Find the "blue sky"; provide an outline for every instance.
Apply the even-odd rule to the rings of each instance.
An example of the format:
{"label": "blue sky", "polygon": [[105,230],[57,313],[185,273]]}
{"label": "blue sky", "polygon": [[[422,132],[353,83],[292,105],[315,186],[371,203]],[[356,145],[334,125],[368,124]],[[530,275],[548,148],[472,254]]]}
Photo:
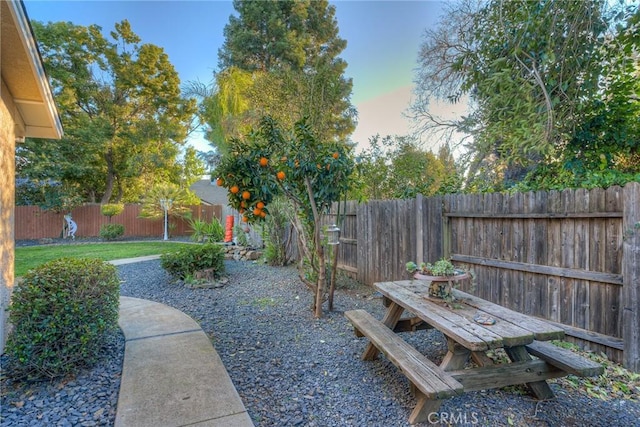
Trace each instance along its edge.
{"label": "blue sky", "polygon": [[[347,47],[340,56],[349,63],[346,74],[353,79],[352,102],[359,111],[359,125],[351,138],[361,146],[365,145],[369,138],[377,133],[381,135],[409,133],[410,122],[402,116],[410,101],[412,83],[422,32],[437,21],[443,3],[432,1],[399,1],[337,0],[331,2],[335,7],[340,36],[347,41]],[[198,80],[207,83],[211,81],[218,62],[217,54],[224,41],[223,30],[230,15],[236,13],[230,1],[87,1],[24,0],[29,18],[43,22],[69,21],[79,25],[98,24],[106,34],[113,29],[115,23],[127,19],[135,33],[141,37],[143,43],[151,43],[164,48],[183,82]],[[198,136],[192,142],[199,150],[207,150],[208,146]]]}

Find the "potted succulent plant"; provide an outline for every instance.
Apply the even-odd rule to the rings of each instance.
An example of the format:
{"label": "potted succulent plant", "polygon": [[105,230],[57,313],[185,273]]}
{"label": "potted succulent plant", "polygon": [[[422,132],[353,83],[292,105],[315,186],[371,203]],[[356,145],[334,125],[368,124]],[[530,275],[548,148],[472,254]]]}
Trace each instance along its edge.
{"label": "potted succulent plant", "polygon": [[406,266],[407,271],[412,274],[415,279],[430,281],[429,288],[429,295],[451,301],[455,299],[452,294],[452,290],[459,281],[471,278],[470,273],[453,265],[450,260],[443,258],[432,264],[423,262],[419,265],[412,261],[408,262]]}

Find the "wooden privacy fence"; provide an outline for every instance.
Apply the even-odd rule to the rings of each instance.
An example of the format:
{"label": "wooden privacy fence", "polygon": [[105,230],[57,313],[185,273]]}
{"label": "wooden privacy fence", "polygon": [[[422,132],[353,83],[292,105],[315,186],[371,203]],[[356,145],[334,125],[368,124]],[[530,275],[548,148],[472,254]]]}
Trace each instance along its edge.
{"label": "wooden privacy fence", "polygon": [[[17,240],[61,237],[64,223],[64,214],[43,210],[36,206],[15,206],[15,239]],[[163,219],[148,219],[139,217],[141,206],[137,204],[126,204],[123,213],[112,217],[111,222],[125,225],[124,236],[148,237],[155,236],[162,239],[164,230]],[[99,236],[101,225],[109,223],[109,218],[101,214],[100,204],[87,204],[72,210],[71,214],[78,227],[76,234],[77,238]],[[192,218],[209,222],[214,217],[221,220],[222,206],[215,206],[202,205],[198,206],[191,206]],[[186,219],[170,218],[170,235],[177,236],[190,235],[192,232]]]}
{"label": "wooden privacy fence", "polygon": [[[537,316],[558,324],[582,347],[599,352],[635,371],[640,371],[640,183],[631,183],[622,188],[519,193],[515,194],[449,195],[411,200],[373,201],[365,204],[347,203],[343,222],[338,222],[342,232],[338,266],[365,284],[409,278],[405,268],[406,261],[427,262],[446,257],[471,269],[475,276],[473,290],[468,285],[464,290],[525,314]],[[327,221],[336,221],[336,204]]]}

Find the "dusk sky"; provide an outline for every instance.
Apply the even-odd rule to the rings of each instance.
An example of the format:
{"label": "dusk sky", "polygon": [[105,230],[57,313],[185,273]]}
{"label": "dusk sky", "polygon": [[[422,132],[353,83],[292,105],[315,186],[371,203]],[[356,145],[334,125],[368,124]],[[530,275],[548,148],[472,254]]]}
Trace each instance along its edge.
{"label": "dusk sky", "polygon": [[[374,134],[407,135],[410,131],[410,122],[402,116],[409,104],[418,51],[423,31],[437,21],[443,3],[432,1],[364,1],[338,0],[329,2],[335,6],[340,37],[347,40],[347,47],[340,56],[349,64],[346,73],[353,81],[352,102],[359,111],[359,124],[351,139],[362,147]],[[29,19],[45,22],[68,21],[78,25],[98,24],[106,34],[113,29],[115,23],[127,19],[143,43],[151,43],[164,48],[183,82],[198,80],[205,83],[211,83],[213,72],[217,70],[218,52],[224,41],[223,30],[231,14],[236,14],[231,1],[88,1],[24,0]],[[197,136],[190,140],[197,149],[206,151],[210,148],[203,139]]]}

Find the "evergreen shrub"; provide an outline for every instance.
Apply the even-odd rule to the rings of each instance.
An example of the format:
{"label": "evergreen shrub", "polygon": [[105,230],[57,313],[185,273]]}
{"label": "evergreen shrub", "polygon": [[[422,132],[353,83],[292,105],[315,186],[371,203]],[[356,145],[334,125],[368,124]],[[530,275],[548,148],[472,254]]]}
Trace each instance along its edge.
{"label": "evergreen shrub", "polygon": [[100,229],[100,237],[106,240],[115,240],[123,236],[125,228],[123,224],[108,223],[110,224],[103,224]]}
{"label": "evergreen shrub", "polygon": [[162,254],[160,259],[162,268],[164,269],[176,279],[182,279],[193,276],[195,272],[208,269],[212,269],[215,277],[220,277],[225,268],[224,264],[225,252],[223,246],[216,244],[205,244],[201,245],[191,245],[178,251]]}
{"label": "evergreen shrub", "polygon": [[11,302],[9,320],[13,327],[8,338],[6,349],[15,375],[36,378],[53,378],[76,372],[79,368],[91,366],[98,360],[105,338],[117,329],[119,302],[119,280],[115,266],[98,259],[86,258],[61,258],[44,264],[26,273],[14,291]]}

